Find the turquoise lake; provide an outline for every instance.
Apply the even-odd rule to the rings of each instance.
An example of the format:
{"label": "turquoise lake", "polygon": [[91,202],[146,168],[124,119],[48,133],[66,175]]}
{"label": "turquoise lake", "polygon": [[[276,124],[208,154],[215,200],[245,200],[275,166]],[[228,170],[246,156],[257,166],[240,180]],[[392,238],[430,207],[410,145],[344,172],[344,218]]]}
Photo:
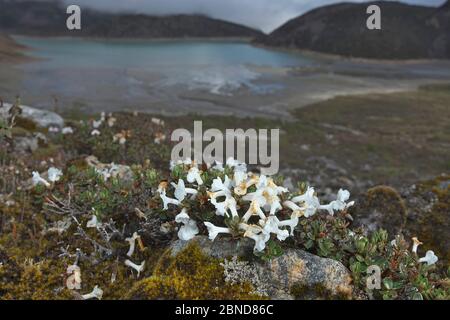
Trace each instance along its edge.
{"label": "turquoise lake", "polygon": [[38,108],[87,113],[97,113],[101,111],[139,111],[169,115],[193,113],[231,115],[244,117],[251,116],[278,117],[291,118],[289,110],[341,95],[391,92],[413,90],[420,85],[449,78],[450,63],[433,61],[397,63],[354,61],[350,59],[326,59],[322,56],[274,50],[253,46],[246,42],[177,40],[166,41],[122,40],[100,40],[73,38],[39,38],[16,36],[16,40],[30,49],[25,53],[37,59],[23,64],[0,66],[0,95],[12,102],[18,94],[23,102]]}
{"label": "turquoise lake", "polygon": [[[312,61],[300,55],[255,47],[248,43],[240,42],[204,41],[127,41],[113,40],[109,41],[63,38],[41,38],[15,37],[17,41],[32,49],[29,53],[34,57],[44,59],[26,66],[29,76],[26,80],[42,84],[41,90],[47,90],[64,85],[78,86],[80,82],[80,71],[91,78],[84,80],[90,82],[94,80],[101,83],[105,81],[127,85],[134,84],[137,88],[142,81],[152,82],[155,87],[166,88],[172,86],[185,86],[190,89],[204,89],[216,94],[229,94],[245,85],[256,93],[276,90],[279,86],[276,82],[257,85],[252,82],[260,78],[261,74],[252,70],[249,66],[268,67],[291,67],[312,65]],[[76,70],[61,79],[58,73],[62,70]],[[92,76],[92,70],[97,70],[96,74]],[[52,77],[57,81],[52,84]],[[42,78],[37,80],[33,75]],[[141,76],[133,76],[134,72]],[[143,73],[147,73],[143,79]]]}

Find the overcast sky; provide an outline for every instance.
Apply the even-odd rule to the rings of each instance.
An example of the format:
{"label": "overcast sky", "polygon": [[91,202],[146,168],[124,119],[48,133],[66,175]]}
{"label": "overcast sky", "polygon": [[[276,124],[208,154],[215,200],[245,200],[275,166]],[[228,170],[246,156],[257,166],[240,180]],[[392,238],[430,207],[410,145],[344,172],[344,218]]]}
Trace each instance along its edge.
{"label": "overcast sky", "polygon": [[[115,11],[128,11],[152,14],[175,14],[182,13],[191,14],[195,13],[204,14],[212,17],[235,22],[243,24],[269,32],[290,19],[295,17],[313,8],[332,3],[343,2],[339,0],[117,0],[64,0],[68,3],[73,4],[79,4],[81,7],[88,6],[104,10]],[[415,4],[422,4],[430,6],[437,6],[442,4],[447,0],[404,0],[403,2]],[[368,2],[364,0],[346,0],[353,2]]]}

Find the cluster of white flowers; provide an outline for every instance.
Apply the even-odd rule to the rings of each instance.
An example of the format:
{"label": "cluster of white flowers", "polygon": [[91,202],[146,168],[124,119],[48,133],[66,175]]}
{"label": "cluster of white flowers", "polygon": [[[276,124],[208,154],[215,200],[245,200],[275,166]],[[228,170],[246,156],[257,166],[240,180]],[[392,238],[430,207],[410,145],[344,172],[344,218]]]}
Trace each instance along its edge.
{"label": "cluster of white flowers", "polygon": [[112,162],[109,166],[102,168],[95,168],[95,172],[103,177],[103,178],[105,182],[109,180],[112,177],[116,177],[120,170],[120,166],[113,163]]}
{"label": "cluster of white flowers", "polygon": [[[293,234],[295,228],[298,224],[300,217],[310,217],[320,210],[325,210],[331,215],[352,206],[354,202],[347,202],[350,196],[349,192],[341,189],[338,193],[337,199],[327,204],[320,204],[313,188],[309,188],[303,195],[291,196],[288,189],[277,185],[272,178],[262,175],[258,175],[247,171],[247,165],[230,158],[226,161],[226,166],[232,174],[228,177],[221,162],[209,167],[223,173],[224,178],[218,177],[212,181],[211,186],[206,186],[209,201],[214,207],[217,216],[231,218],[238,221],[238,229],[242,236],[255,240],[254,250],[259,252],[263,251],[272,234],[276,236],[278,240],[283,241]],[[188,159],[177,163],[171,163],[172,170],[176,165],[183,165],[188,168],[186,182],[181,179],[176,184],[172,183],[174,198],[167,196],[169,186],[168,182],[162,182],[157,190],[163,202],[163,207],[166,211],[170,205],[180,207],[181,211],[176,217],[175,222],[183,224],[179,230],[178,235],[181,240],[189,240],[199,233],[199,229],[195,220],[191,219],[183,203],[189,194],[190,199],[195,199],[198,193],[198,187],[204,185],[201,175],[201,172],[196,163]],[[217,226],[209,222],[204,222],[209,234],[209,238],[213,241],[219,234],[231,234],[234,232],[230,228]],[[283,209],[290,210],[290,219],[280,221],[276,213]],[[248,192],[249,188],[253,188],[253,192]],[[186,187],[186,183],[190,184],[190,187]],[[281,197],[288,200],[282,201]]]}
{"label": "cluster of white flowers", "polygon": [[99,120],[94,120],[92,123],[93,129],[94,129],[91,133],[92,136],[98,136],[102,134],[99,129],[105,122],[108,126],[109,127],[113,127],[115,124],[117,120],[115,117],[113,117],[112,113],[109,113],[107,116],[105,112],[102,112]]}
{"label": "cluster of white flowers", "polygon": [[122,145],[124,145],[127,141],[127,140],[131,135],[131,134],[130,130],[122,130],[122,131],[118,133],[113,136],[113,142],[117,142]]}
{"label": "cluster of white flowers", "polygon": [[41,184],[45,185],[47,188],[51,187],[52,183],[59,181],[63,174],[61,170],[53,167],[52,167],[48,169],[47,173],[48,181],[46,179],[42,178],[38,171],[33,171],[32,174],[32,180],[33,186],[35,186]]}
{"label": "cluster of white flowers", "polygon": [[62,132],[63,135],[73,134],[74,132],[73,128],[71,127],[64,127],[61,132]]}

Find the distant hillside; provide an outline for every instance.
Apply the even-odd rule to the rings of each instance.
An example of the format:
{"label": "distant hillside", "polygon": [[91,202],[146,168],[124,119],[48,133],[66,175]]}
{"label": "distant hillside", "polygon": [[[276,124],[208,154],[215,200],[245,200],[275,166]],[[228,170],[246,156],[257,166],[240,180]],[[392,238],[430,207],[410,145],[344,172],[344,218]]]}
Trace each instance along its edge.
{"label": "distant hillside", "polygon": [[449,42],[450,44],[449,2],[440,8],[435,8],[411,5],[395,2],[379,2],[372,2],[381,7],[382,30],[367,30],[366,25],[367,16],[366,11],[369,4],[342,3],[318,8],[288,22],[267,36],[258,37],[256,42],[266,45],[280,47],[297,48],[333,54],[356,57],[384,59],[446,58],[450,58]]}
{"label": "distant hillside", "polygon": [[427,19],[427,24],[432,26],[436,31],[437,34],[434,38],[432,45],[432,49],[436,54],[436,56],[441,57],[441,56],[445,57],[450,58],[450,0],[441,7],[437,9],[431,17]]}
{"label": "distant hillside", "polygon": [[136,14],[111,14],[82,8],[82,31],[67,31],[66,26],[67,16],[65,7],[61,6],[58,1],[39,2],[33,1],[22,1],[0,0],[0,30],[4,32],[9,33],[44,36],[66,36],[64,35],[91,37],[122,38],[176,38],[199,37],[214,37],[253,38],[262,34],[258,31],[244,26],[199,15],[152,16]]}

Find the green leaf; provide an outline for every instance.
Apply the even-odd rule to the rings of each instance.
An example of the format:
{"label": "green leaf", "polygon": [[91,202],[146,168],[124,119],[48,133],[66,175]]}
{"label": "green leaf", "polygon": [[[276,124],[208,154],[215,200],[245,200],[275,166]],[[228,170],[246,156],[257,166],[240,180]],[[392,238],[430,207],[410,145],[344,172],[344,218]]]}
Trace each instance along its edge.
{"label": "green leaf", "polygon": [[386,289],[390,290],[394,288],[394,284],[392,280],[393,279],[388,278],[384,278],[386,279],[383,279],[383,283]]}
{"label": "green leaf", "polygon": [[306,249],[311,249],[314,245],[314,241],[310,239],[310,240],[307,241],[304,246],[305,246]]}

